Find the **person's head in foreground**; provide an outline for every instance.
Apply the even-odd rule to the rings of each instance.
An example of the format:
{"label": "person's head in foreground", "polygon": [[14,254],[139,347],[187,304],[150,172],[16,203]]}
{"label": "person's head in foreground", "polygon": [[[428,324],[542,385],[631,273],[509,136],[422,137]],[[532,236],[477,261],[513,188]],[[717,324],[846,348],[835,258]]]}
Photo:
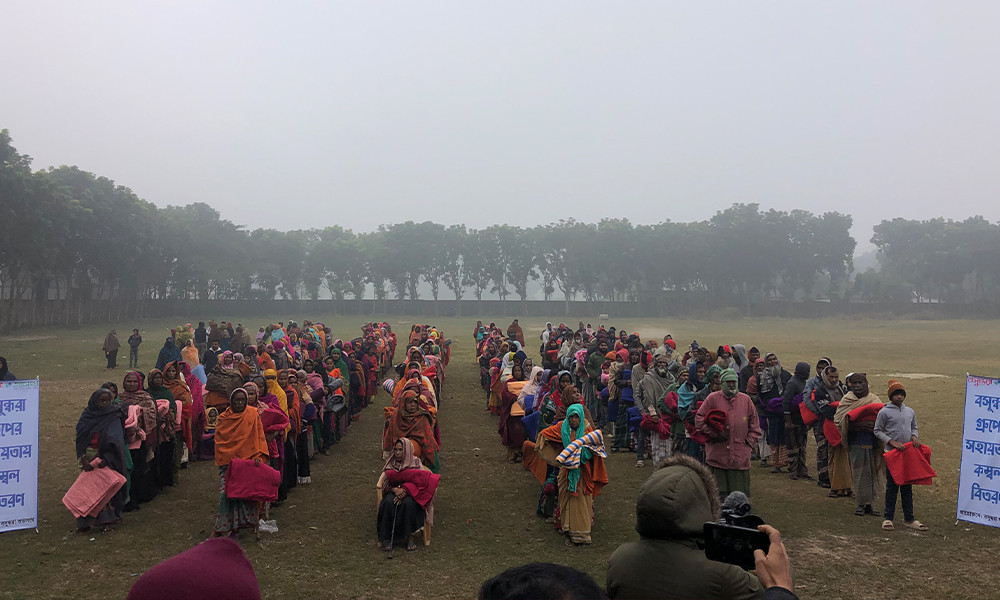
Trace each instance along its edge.
{"label": "person's head in foreground", "polygon": [[212,538],[182,553],[165,560],[154,566],[140,576],[129,592],[126,600],[173,600],[177,599],[194,600],[257,600],[261,598],[257,579],[252,566],[236,542],[225,538]]}
{"label": "person's head in foreground", "polygon": [[509,569],[484,582],[479,591],[478,600],[606,600],[607,596],[598,584],[587,574],[567,566],[549,563],[540,563],[536,562]]}

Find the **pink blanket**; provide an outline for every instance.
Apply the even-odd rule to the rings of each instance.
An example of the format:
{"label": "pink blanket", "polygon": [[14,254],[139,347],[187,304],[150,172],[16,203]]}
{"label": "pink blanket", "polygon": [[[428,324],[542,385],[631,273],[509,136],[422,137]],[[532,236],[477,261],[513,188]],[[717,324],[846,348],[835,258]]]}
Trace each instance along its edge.
{"label": "pink blanket", "polygon": [[126,478],[112,468],[106,467],[81,472],[77,479],[63,497],[62,502],[76,518],[87,516],[96,517],[126,482]]}
{"label": "pink blanket", "polygon": [[253,460],[233,459],[230,464],[225,477],[226,486],[225,491],[228,498],[241,500],[275,502],[278,497],[278,490],[281,480],[281,475],[278,471],[263,463],[255,464]]}
{"label": "pink blanket", "polygon": [[387,482],[392,486],[402,486],[407,492],[421,507],[426,509],[428,504],[432,501],[441,476],[422,469],[413,468],[400,471],[389,470],[385,471]]}

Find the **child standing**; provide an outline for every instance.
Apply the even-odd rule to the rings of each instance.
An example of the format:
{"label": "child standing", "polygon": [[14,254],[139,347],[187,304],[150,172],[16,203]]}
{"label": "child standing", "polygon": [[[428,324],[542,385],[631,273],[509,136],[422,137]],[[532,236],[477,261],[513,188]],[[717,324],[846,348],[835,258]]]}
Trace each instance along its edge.
{"label": "child standing", "polygon": [[[911,442],[916,449],[920,447],[917,424],[914,410],[904,404],[906,393],[903,385],[895,380],[890,380],[888,390],[889,402],[878,412],[873,433],[885,445],[885,452],[896,450],[903,450],[905,442]],[[898,492],[901,497],[902,508],[904,516],[904,526],[920,531],[929,529],[914,517],[912,494],[912,485],[897,485],[890,471],[886,469],[886,489],[884,519],[881,529],[889,531],[894,529],[893,520]]]}

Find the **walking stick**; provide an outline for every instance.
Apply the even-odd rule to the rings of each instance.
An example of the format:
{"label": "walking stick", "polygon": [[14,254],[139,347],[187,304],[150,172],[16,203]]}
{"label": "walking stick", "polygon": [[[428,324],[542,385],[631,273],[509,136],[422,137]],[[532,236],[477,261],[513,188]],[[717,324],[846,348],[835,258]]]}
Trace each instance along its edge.
{"label": "walking stick", "polygon": [[398,497],[394,501],[394,512],[393,517],[392,530],[390,540],[390,547],[388,552],[387,559],[392,559],[395,539],[395,533],[396,519],[398,508]]}

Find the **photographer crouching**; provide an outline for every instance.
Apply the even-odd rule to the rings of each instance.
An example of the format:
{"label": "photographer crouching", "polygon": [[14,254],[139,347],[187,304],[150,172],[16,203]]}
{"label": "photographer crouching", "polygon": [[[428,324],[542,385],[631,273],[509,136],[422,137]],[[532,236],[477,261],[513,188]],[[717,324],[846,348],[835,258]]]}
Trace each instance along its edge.
{"label": "photographer crouching", "polygon": [[704,553],[706,523],[719,523],[722,513],[716,477],[706,467],[690,457],[675,455],[663,463],[642,486],[637,502],[637,530],[641,540],[622,545],[610,557],[605,590],[611,599],[661,600],[747,600],[759,598],[770,600],[791,600],[797,598],[792,591],[791,566],[778,531],[768,525],[761,525],[758,530],[767,535],[769,544],[767,552],[760,550],[753,552],[755,575],[735,565],[711,560]]}

